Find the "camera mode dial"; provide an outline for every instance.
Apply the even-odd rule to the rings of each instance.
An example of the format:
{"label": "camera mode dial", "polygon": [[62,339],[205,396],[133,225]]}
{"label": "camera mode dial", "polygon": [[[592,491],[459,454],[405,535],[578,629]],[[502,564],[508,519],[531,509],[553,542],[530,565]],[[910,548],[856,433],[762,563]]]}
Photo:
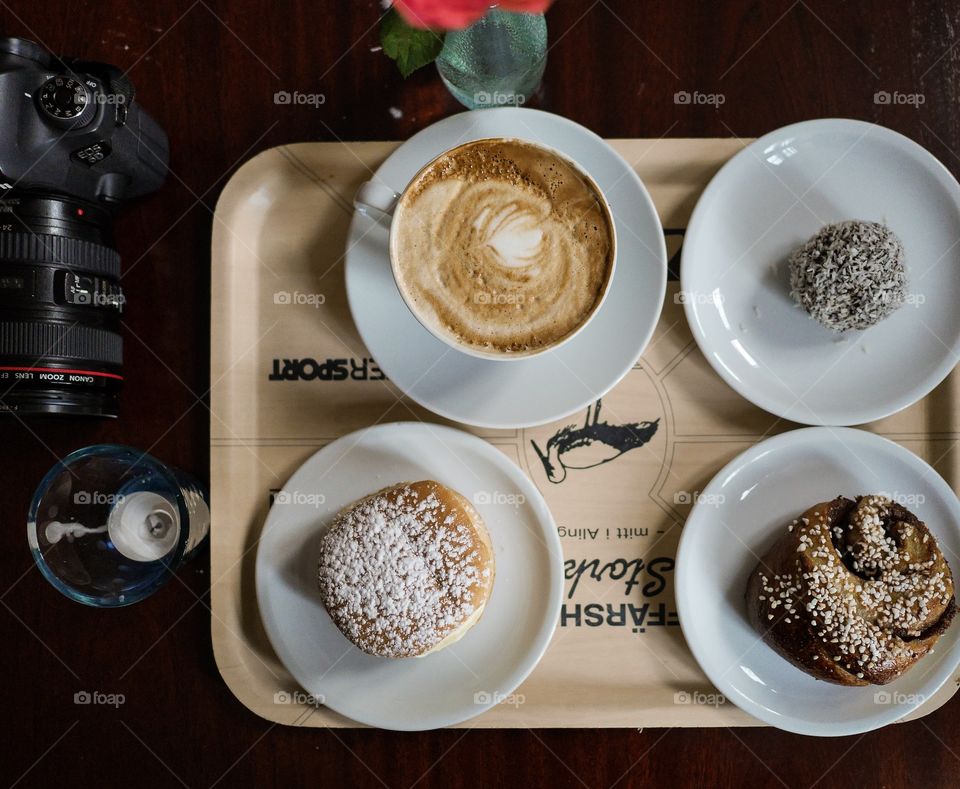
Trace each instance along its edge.
{"label": "camera mode dial", "polygon": [[38,95],[38,100],[40,108],[50,119],[61,122],[66,121],[72,123],[78,120],[87,108],[92,106],[93,98],[92,93],[88,86],[76,78],[64,75],[59,75],[49,79],[42,86]]}

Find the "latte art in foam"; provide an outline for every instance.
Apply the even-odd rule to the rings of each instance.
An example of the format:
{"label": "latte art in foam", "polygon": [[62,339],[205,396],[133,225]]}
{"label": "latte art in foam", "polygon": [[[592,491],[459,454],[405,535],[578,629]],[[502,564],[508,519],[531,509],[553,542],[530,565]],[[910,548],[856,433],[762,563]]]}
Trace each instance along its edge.
{"label": "latte art in foam", "polygon": [[612,271],[614,247],[612,224],[600,194],[569,161],[544,148],[523,141],[495,139],[469,143],[446,153],[420,173],[406,190],[395,213],[391,252],[398,285],[417,316],[435,331],[463,345],[494,354],[525,354],[553,346],[578,329],[591,315],[603,297]]}
{"label": "latte art in foam", "polygon": [[499,264],[508,268],[518,268],[533,265],[543,253],[543,233],[539,226],[538,217],[516,205],[510,204],[499,210],[487,207],[483,208],[472,224],[482,248],[486,247],[498,257]]}

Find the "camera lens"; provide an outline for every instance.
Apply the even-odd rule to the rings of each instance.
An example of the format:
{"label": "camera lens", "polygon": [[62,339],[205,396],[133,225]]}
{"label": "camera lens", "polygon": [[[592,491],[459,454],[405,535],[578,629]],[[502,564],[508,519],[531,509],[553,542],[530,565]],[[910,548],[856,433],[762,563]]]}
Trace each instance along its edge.
{"label": "camera lens", "polygon": [[64,414],[117,417],[122,375],[122,343],[119,324],[124,302],[120,284],[120,259],[109,238],[110,213],[101,206],[61,195],[8,192],[0,201],[0,410],[20,414]]}

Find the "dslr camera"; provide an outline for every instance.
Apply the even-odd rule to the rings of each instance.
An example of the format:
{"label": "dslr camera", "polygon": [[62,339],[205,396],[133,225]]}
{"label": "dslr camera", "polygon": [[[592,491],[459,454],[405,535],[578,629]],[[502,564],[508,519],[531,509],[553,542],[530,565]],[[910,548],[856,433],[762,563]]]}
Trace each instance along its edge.
{"label": "dslr camera", "polygon": [[20,414],[61,414],[117,417],[123,375],[120,322],[125,300],[120,283],[120,258],[111,240],[113,214],[122,202],[159,190],[168,172],[168,138],[158,124],[136,104],[133,84],[121,70],[113,65],[56,56],[30,40],[0,37],[0,410]]}

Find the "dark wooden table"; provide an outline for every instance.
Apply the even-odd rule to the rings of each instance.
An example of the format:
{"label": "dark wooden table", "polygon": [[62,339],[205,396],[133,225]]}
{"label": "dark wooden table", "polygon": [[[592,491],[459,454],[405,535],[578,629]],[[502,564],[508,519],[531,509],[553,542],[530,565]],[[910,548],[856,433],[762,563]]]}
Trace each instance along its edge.
{"label": "dark wooden table", "polygon": [[[430,67],[404,82],[377,47],[378,0],[158,0],[146,4],[113,0],[0,1],[0,33],[38,39],[53,49],[130,67],[140,100],[169,131],[173,174],[163,192],[128,208],[117,225],[117,240],[127,271],[125,411],[119,421],[6,421],[0,424],[3,494],[0,498],[0,634],[2,658],[0,781],[25,786],[383,785],[392,787],[497,785],[610,787],[615,785],[790,786],[960,786],[960,700],[919,721],[859,737],[817,740],[768,729],[461,731],[403,734],[357,730],[303,730],[274,726],[246,711],[221,681],[211,653],[207,554],[203,553],[160,593],[134,608],[102,612],[72,604],[48,586],[33,566],[25,541],[25,514],[34,485],[59,456],[81,446],[106,440],[133,444],[204,478],[208,477],[209,248],[213,206],[223,185],[240,163],[264,148],[293,141],[402,139],[459,109]],[[922,143],[955,172],[960,172],[960,4],[929,0],[808,0],[639,2],[635,0],[559,0],[548,15],[552,45],[544,88],[535,105],[576,120],[606,137],[755,136],[790,122],[821,116],[845,116],[884,123]],[[324,93],[322,107],[275,105],[277,90]],[[682,90],[724,94],[723,106],[677,106],[673,93]],[[78,691],[125,694],[119,709],[74,705]],[[923,94],[923,104],[875,104],[876,91]]]}

